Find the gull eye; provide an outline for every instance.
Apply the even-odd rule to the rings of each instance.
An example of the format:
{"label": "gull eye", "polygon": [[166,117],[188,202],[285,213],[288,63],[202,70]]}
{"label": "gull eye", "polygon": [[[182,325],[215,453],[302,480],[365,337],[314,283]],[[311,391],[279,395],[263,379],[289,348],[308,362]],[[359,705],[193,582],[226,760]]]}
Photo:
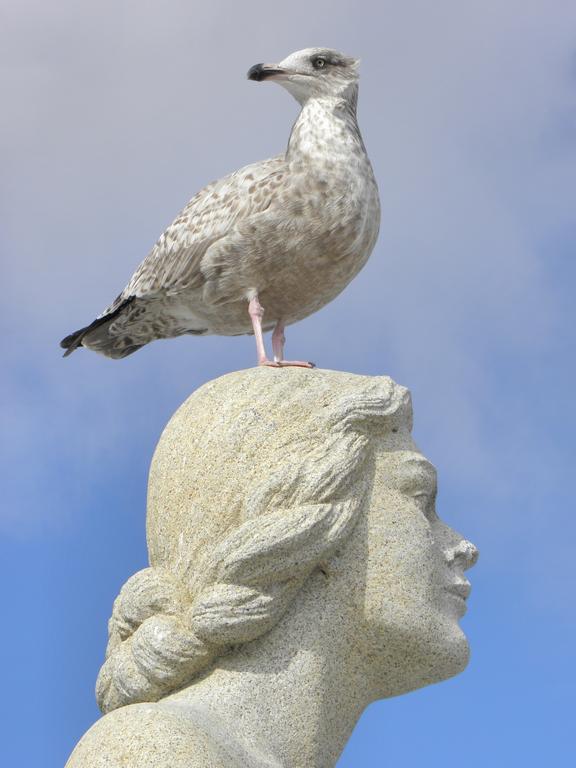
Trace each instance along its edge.
{"label": "gull eye", "polygon": [[315,69],[321,69],[325,67],[327,62],[325,58],[321,56],[320,56],[313,58],[312,63]]}

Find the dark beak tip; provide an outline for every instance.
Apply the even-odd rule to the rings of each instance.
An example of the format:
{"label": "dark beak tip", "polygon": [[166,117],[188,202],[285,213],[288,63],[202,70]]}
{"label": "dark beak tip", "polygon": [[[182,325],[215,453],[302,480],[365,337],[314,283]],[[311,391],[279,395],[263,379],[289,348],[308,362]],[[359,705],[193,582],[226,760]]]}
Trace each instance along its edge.
{"label": "dark beak tip", "polygon": [[259,63],[252,66],[249,70],[247,74],[248,79],[257,81],[261,81],[278,75],[284,74],[284,70],[275,65],[267,65]]}
{"label": "dark beak tip", "polygon": [[254,65],[248,70],[247,77],[249,80],[260,81],[263,79],[263,73],[264,65],[261,63],[259,63]]}

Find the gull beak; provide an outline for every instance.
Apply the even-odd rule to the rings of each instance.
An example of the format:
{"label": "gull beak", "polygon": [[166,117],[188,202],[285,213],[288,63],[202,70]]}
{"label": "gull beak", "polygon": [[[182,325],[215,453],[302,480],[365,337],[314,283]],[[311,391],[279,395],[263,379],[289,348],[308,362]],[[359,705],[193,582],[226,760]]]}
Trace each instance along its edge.
{"label": "gull beak", "polygon": [[285,74],[285,71],[277,65],[260,63],[252,66],[249,70],[247,74],[248,79],[256,81],[260,81],[272,78],[279,75]]}

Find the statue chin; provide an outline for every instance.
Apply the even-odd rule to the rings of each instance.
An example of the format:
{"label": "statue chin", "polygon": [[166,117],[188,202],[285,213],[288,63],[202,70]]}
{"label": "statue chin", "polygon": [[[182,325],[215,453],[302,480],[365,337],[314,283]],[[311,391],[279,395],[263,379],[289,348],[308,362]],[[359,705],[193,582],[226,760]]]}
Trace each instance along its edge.
{"label": "statue chin", "polygon": [[[391,632],[390,627],[380,627],[380,632],[374,631],[371,637],[366,632],[365,641],[371,645],[366,652],[367,658],[372,659],[374,671],[374,700],[382,699],[400,695],[450,678],[464,671],[470,659],[470,649],[468,641],[456,619],[452,618],[431,626],[424,623],[418,626],[398,628]],[[380,659],[379,664],[374,663],[376,658]]]}
{"label": "statue chin", "polygon": [[393,692],[386,692],[384,679],[383,695],[377,698],[386,698],[393,695],[398,695],[449,679],[463,672],[467,666],[470,658],[470,649],[467,639],[461,630],[456,630],[451,641],[446,640],[436,648],[428,648],[427,654],[421,657],[418,673],[411,681],[406,675],[406,687]]}
{"label": "statue chin", "polygon": [[411,439],[412,412],[409,392],[389,379],[317,370],[259,368],[232,374],[210,382],[192,395],[172,417],[159,442],[150,471],[147,524],[150,566],[129,578],[113,605],[106,658],[98,677],[97,698],[104,715],[80,741],[66,765],[71,768],[118,765],[163,768],[291,766],[305,768],[333,766],[363,710],[373,700],[394,696],[452,677],[465,669],[469,656],[468,643],[460,627],[470,587],[464,573],[476,560],[477,549],[438,517],[435,506],[436,472]]}

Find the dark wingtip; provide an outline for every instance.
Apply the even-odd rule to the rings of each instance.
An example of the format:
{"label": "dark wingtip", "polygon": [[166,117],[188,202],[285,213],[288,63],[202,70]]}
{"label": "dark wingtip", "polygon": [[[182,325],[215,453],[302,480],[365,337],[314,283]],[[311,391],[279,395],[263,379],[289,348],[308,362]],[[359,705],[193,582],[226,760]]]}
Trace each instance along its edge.
{"label": "dark wingtip", "polygon": [[66,357],[73,353],[79,346],[82,346],[82,338],[86,330],[85,328],[67,336],[60,341],[60,347],[66,350],[63,355],[63,357]]}
{"label": "dark wingtip", "polygon": [[67,350],[62,357],[67,357],[79,347],[83,346],[82,339],[86,334],[102,325],[111,321],[118,316],[121,311],[131,304],[135,300],[136,296],[130,296],[126,299],[122,299],[120,295],[114,302],[118,302],[118,306],[110,313],[100,317],[87,326],[78,330],[62,339],[60,343],[60,347]]}

